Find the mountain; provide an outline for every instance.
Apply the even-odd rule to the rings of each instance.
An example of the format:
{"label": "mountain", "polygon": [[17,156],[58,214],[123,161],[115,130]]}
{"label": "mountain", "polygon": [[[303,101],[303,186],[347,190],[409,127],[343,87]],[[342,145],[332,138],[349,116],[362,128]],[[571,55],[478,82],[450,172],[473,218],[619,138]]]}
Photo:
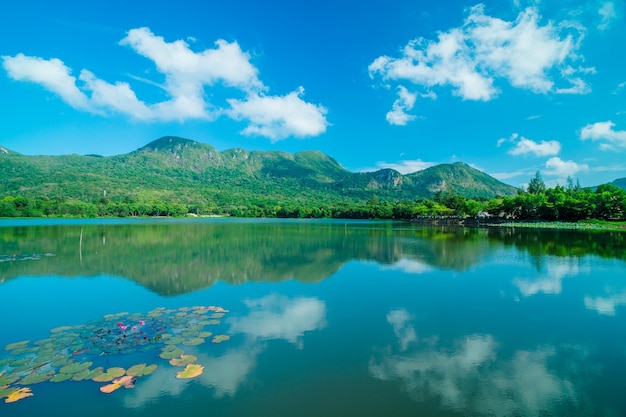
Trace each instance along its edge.
{"label": "mountain", "polygon": [[615,185],[625,190],[626,190],[626,177],[622,178],[619,178],[610,183],[614,185]]}
{"label": "mountain", "polygon": [[344,168],[334,159],[318,151],[304,151],[293,154],[279,151],[250,151],[242,149],[231,149],[221,152],[209,145],[178,137],[165,136],[127,154],[105,157],[96,155],[26,156],[0,148],[0,196],[44,197],[90,201],[105,198],[133,201],[161,200],[193,204],[206,204],[239,201],[243,204],[250,201],[265,201],[269,204],[288,201],[363,201],[373,197],[396,201],[430,197],[438,191],[445,191],[468,197],[482,197],[489,198],[500,195],[514,195],[517,190],[463,163],[444,164],[406,175],[391,169],[383,169],[373,172],[352,173]]}

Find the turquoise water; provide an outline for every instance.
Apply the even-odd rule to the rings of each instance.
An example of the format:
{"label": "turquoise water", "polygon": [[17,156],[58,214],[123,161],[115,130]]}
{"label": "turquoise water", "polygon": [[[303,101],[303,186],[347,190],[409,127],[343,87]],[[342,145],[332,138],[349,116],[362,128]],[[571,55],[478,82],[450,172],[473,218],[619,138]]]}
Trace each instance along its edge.
{"label": "turquoise water", "polygon": [[[161,307],[175,311],[188,307],[216,305],[230,310],[211,331],[232,337],[227,342],[183,346],[185,353],[195,355],[205,372],[193,379],[176,379],[178,368],[159,357],[160,349],[145,352],[94,356],[94,365],[154,363],[160,367],[152,374],[138,377],[134,387],[105,394],[98,389],[105,384],[92,381],[44,382],[28,385],[34,395],[9,405],[0,400],[0,416],[135,416],[139,415],[318,416],[625,416],[626,320],[626,251],[620,234],[488,229],[420,229],[404,223],[316,221],[237,221],[220,219],[188,221],[58,222],[4,223],[0,235],[0,349],[13,342],[47,339],[55,327],[93,322],[108,314],[130,312],[149,320],[148,312]],[[12,357],[11,351],[0,350],[0,360]],[[9,374],[13,368],[5,363],[0,369]]]}

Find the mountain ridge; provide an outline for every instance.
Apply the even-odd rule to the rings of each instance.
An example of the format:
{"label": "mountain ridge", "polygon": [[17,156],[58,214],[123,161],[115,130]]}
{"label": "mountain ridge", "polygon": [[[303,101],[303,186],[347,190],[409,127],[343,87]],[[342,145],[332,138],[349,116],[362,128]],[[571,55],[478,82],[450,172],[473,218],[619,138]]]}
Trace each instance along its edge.
{"label": "mountain ridge", "polygon": [[325,201],[329,198],[345,201],[364,201],[375,195],[379,198],[397,201],[431,197],[438,192],[448,192],[470,198],[487,198],[515,194],[517,189],[463,163],[442,164],[404,175],[390,168],[369,172],[350,172],[333,158],[317,150],[308,150],[292,153],[276,150],[264,151],[235,148],[219,151],[211,145],[175,136],[163,136],[129,153],[103,157],[72,155],[50,156],[28,156],[8,151],[0,156],[0,195],[46,196],[50,198],[60,197],[92,202],[107,190],[110,197],[144,200],[150,198],[165,198],[172,201],[195,202],[219,201],[221,197],[240,199],[259,198],[288,200],[309,199]]}

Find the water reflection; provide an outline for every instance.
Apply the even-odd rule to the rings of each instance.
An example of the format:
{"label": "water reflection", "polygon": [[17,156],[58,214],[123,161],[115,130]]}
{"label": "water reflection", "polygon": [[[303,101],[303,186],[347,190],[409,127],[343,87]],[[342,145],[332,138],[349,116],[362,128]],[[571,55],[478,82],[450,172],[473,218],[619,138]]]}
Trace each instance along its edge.
{"label": "water reflection", "polygon": [[542,258],[541,265],[537,267],[535,278],[526,277],[522,278],[515,278],[513,282],[523,296],[528,297],[541,293],[546,294],[559,295],[562,291],[562,281],[566,276],[575,277],[584,272],[589,272],[590,268],[588,264],[583,264],[579,258],[546,256]]}
{"label": "water reflection", "polygon": [[[410,314],[404,309],[390,311],[387,315],[387,321],[392,326],[397,343],[376,350],[369,362],[369,372],[373,377],[384,381],[397,382],[410,397],[419,402],[437,401],[442,407],[467,415],[521,416],[568,415],[575,409],[577,414],[587,406],[579,391],[582,381],[573,382],[576,369],[584,367],[584,351],[573,347],[559,349],[553,346],[543,345],[528,349],[516,349],[508,353],[491,334],[471,334],[454,340],[447,346],[436,337],[417,339],[415,329],[409,322]],[[561,354],[567,357],[568,365],[559,375],[556,363]]]}
{"label": "water reflection", "polygon": [[506,229],[426,228],[395,222],[373,222],[301,221],[231,221],[190,221],[169,223],[103,224],[0,227],[0,255],[51,253],[57,255],[30,262],[0,262],[0,282],[26,275],[91,276],[105,274],[128,278],[161,295],[175,295],[207,288],[219,281],[237,284],[253,281],[280,282],[294,279],[306,282],[318,282],[335,274],[347,263],[354,260],[373,261],[387,268],[418,274],[436,269],[462,272],[505,256],[514,245],[519,253],[527,253],[539,270],[546,270],[545,276],[538,278],[518,277],[516,284],[523,296],[560,291],[561,279],[571,273],[557,268],[574,268],[575,261],[557,262],[556,259],[580,259],[588,255],[625,259],[626,239],[622,235]]}
{"label": "water reflection", "polygon": [[617,306],[626,306],[626,291],[616,292],[606,291],[610,293],[608,295],[595,297],[589,296],[584,296],[584,303],[586,308],[594,310],[600,315],[615,316]]}
{"label": "water reflection", "polygon": [[[197,362],[206,367],[204,373],[193,380],[173,379],[171,369],[159,369],[148,379],[137,385],[133,392],[125,398],[125,406],[133,408],[138,408],[162,396],[180,396],[188,384],[197,382],[212,390],[215,398],[234,396],[247,379],[257,365],[257,358],[266,348],[265,342],[271,340],[282,340],[295,345],[299,350],[304,347],[304,334],[326,327],[326,306],[324,302],[314,297],[301,297],[291,298],[280,295],[271,294],[261,298],[243,300],[250,311],[246,314],[226,320],[230,327],[228,333],[234,336],[219,354],[213,354],[216,350],[214,345],[208,348],[185,348],[186,352],[198,357]],[[240,345],[233,347],[236,342]]]}

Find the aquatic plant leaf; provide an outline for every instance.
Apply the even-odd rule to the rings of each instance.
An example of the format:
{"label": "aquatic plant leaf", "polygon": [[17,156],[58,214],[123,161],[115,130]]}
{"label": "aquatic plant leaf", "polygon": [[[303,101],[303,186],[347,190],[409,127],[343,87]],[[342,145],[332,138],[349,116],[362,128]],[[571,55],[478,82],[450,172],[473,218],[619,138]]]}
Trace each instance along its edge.
{"label": "aquatic plant leaf", "polygon": [[72,378],[72,374],[66,374],[58,373],[49,379],[50,382],[61,382],[66,381]]}
{"label": "aquatic plant leaf", "polygon": [[21,385],[30,385],[40,383],[49,380],[53,375],[54,377],[54,371],[47,371],[49,372],[41,373],[33,373],[26,376],[21,379],[20,382]]}
{"label": "aquatic plant leaf", "polygon": [[170,351],[163,351],[159,356],[160,358],[168,360],[181,356],[184,352],[182,349],[178,348],[175,349]]}
{"label": "aquatic plant leaf", "polygon": [[72,326],[60,326],[50,330],[51,333],[58,333],[65,332],[69,330],[72,330],[76,327]]}
{"label": "aquatic plant leaf", "polygon": [[31,388],[26,387],[24,388],[20,388],[8,395],[5,401],[5,403],[12,403],[34,395],[31,392]]}
{"label": "aquatic plant leaf", "polygon": [[23,341],[17,342],[9,344],[5,346],[4,350],[8,351],[23,348],[27,348],[25,347],[29,344],[30,340],[25,340]]}
{"label": "aquatic plant leaf", "polygon": [[193,355],[181,355],[180,357],[171,359],[169,363],[174,366],[185,366],[193,363],[197,361],[197,357]]}
{"label": "aquatic plant leaf", "polygon": [[45,345],[49,343],[54,343],[56,339],[52,338],[45,338],[47,339],[42,339],[34,342],[33,344],[37,346],[40,346]]}
{"label": "aquatic plant leaf", "polygon": [[70,361],[68,357],[58,357],[58,358],[51,362],[51,366],[56,367],[61,367],[67,365]]}
{"label": "aquatic plant leaf", "polygon": [[118,384],[125,387],[126,388],[133,388],[136,380],[136,377],[129,375],[125,375],[113,381],[113,383]]}
{"label": "aquatic plant leaf", "polygon": [[188,364],[183,371],[179,372],[176,374],[176,378],[181,379],[187,379],[196,377],[202,374],[203,372],[204,367],[202,365],[196,364]]}
{"label": "aquatic plant leaf", "polygon": [[100,374],[92,378],[93,381],[98,382],[109,382],[124,375],[126,372],[125,368],[117,367],[107,368],[107,371]]}
{"label": "aquatic plant leaf", "polygon": [[217,335],[210,341],[213,343],[222,343],[222,342],[230,340],[230,336],[226,335]]}
{"label": "aquatic plant leaf", "polygon": [[196,346],[205,343],[205,339],[203,338],[195,337],[197,338],[193,338],[187,339],[183,341],[183,345],[188,346]]}
{"label": "aquatic plant leaf", "polygon": [[103,386],[100,387],[100,391],[107,394],[111,393],[116,390],[120,388],[121,388],[122,385],[118,383],[114,383],[110,384]]}
{"label": "aquatic plant leaf", "polygon": [[17,381],[20,378],[19,375],[9,373],[9,374],[0,373],[0,386],[8,385],[13,383]]}
{"label": "aquatic plant leaf", "polygon": [[153,365],[146,366],[143,371],[141,376],[144,376],[152,374],[158,367],[158,365],[156,364],[151,364]]}
{"label": "aquatic plant leaf", "polygon": [[203,338],[207,338],[212,336],[213,334],[212,332],[208,331],[202,331],[197,334],[197,337]]}
{"label": "aquatic plant leaf", "polygon": [[143,364],[139,364],[132,366],[131,367],[127,369],[126,374],[130,376],[141,376],[144,369],[145,369],[146,365],[144,362]]}
{"label": "aquatic plant leaf", "polygon": [[10,387],[7,385],[0,385],[0,399],[3,398],[7,397],[14,392],[18,390],[18,389],[19,388],[14,386]]}
{"label": "aquatic plant leaf", "polygon": [[83,362],[85,363],[72,362],[60,368],[59,372],[62,373],[76,374],[87,369],[92,366],[93,362]]}
{"label": "aquatic plant leaf", "polygon": [[172,336],[174,337],[169,338],[166,340],[164,340],[164,343],[168,344],[172,344],[176,345],[181,343],[185,340],[183,337],[177,336]]}
{"label": "aquatic plant leaf", "polygon": [[214,319],[210,319],[212,320],[207,320],[207,325],[215,325],[220,324],[220,320]]}
{"label": "aquatic plant leaf", "polygon": [[223,313],[214,313],[210,315],[209,314],[209,318],[214,319],[221,318],[225,316],[225,314]]}
{"label": "aquatic plant leaf", "polygon": [[103,373],[103,369],[101,368],[100,367],[100,372],[98,372],[94,369],[95,370],[86,369],[75,374],[73,374],[72,379],[73,381],[77,381],[90,380],[94,378]]}

